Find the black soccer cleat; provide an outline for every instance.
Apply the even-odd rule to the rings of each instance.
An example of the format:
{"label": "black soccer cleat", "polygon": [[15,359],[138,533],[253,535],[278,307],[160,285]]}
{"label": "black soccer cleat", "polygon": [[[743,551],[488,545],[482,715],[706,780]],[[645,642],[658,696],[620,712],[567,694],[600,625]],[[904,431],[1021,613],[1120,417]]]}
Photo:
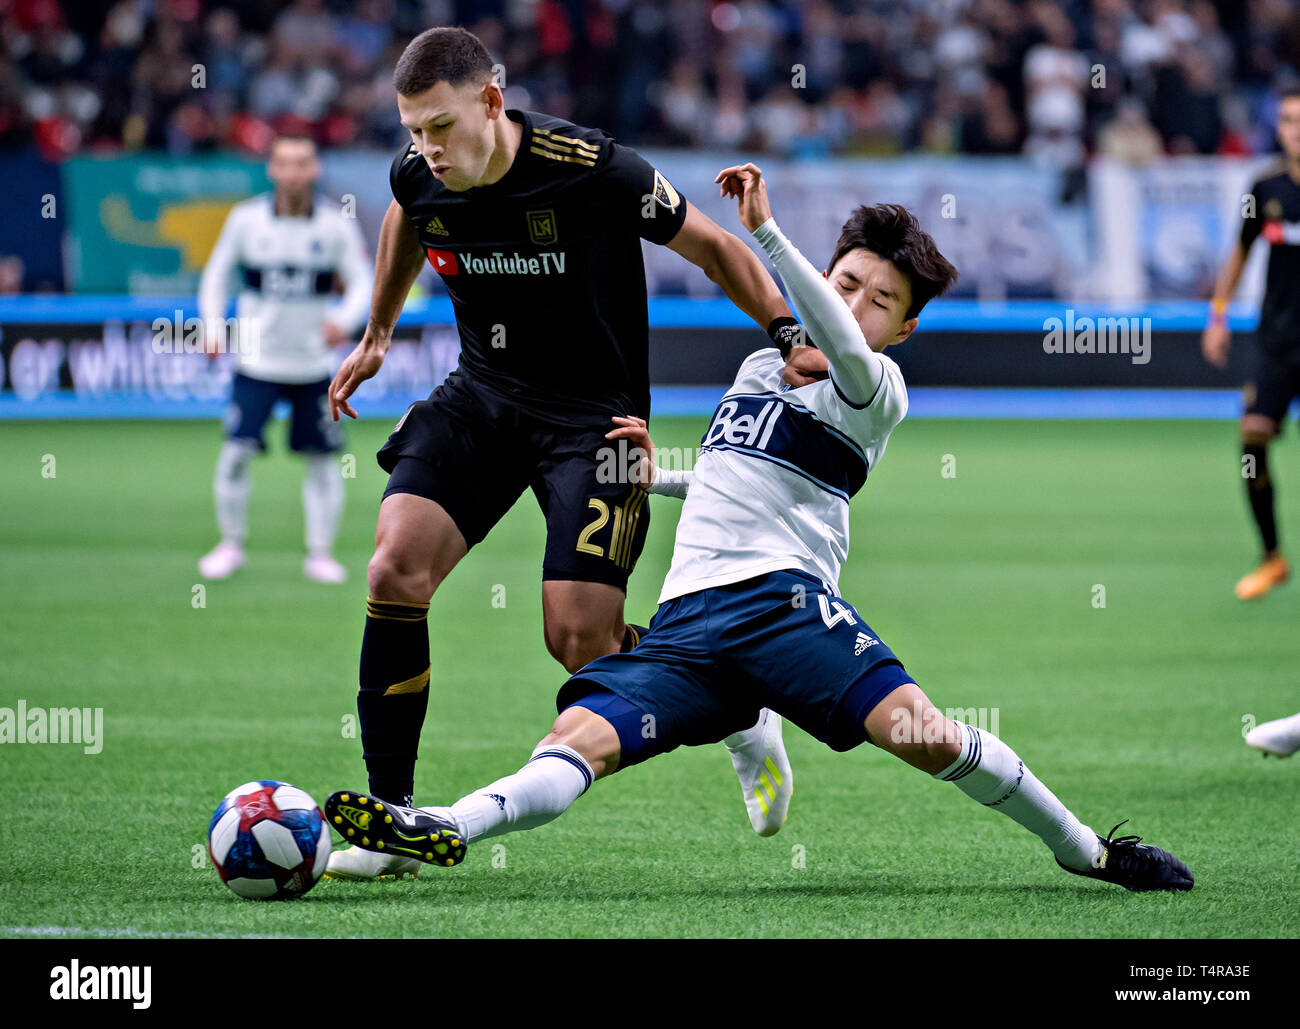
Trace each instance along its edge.
{"label": "black soccer cleat", "polygon": [[397,854],[440,866],[454,866],[464,859],[467,848],[455,823],[418,809],[394,805],[362,793],[350,792],[335,792],[327,799],[324,809],[327,822],[348,841],[364,849],[386,854]]}
{"label": "black soccer cleat", "polygon": [[1139,836],[1114,837],[1115,833],[1127,820],[1114,827],[1106,838],[1097,835],[1103,851],[1097,866],[1084,871],[1073,869],[1057,861],[1062,868],[1074,874],[1116,884],[1134,892],[1155,891],[1190,891],[1193,887],[1193,876],[1185,864],[1168,852],[1155,846],[1142,844]]}

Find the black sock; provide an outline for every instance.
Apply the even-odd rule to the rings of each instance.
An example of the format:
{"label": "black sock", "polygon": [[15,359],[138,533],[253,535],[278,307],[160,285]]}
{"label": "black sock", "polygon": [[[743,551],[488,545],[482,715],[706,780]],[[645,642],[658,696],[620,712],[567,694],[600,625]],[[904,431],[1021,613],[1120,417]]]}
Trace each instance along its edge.
{"label": "black sock", "polygon": [[369,774],[369,791],[377,797],[394,804],[411,806],[419,737],[427,709],[430,666],[427,621],[428,604],[379,601],[367,598],[367,615],[360,659],[360,686],[357,702],[364,756]]}
{"label": "black sock", "polygon": [[620,652],[628,652],[637,646],[642,638],[650,631],[645,627],[629,623],[625,623],[625,631],[622,643],[620,648]]}
{"label": "black sock", "polygon": [[1243,447],[1243,454],[1253,466],[1254,475],[1245,477],[1248,500],[1259,531],[1265,552],[1270,553],[1277,550],[1278,544],[1274,505],[1274,488],[1267,462],[1267,446],[1246,443]]}

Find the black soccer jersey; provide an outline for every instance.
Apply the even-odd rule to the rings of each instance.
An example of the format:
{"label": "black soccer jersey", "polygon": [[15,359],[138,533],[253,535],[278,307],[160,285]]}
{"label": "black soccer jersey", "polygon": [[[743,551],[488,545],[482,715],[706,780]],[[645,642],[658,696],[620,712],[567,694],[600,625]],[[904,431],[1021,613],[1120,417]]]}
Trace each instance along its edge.
{"label": "black soccer jersey", "polygon": [[584,128],[544,114],[509,110],[506,115],[523,126],[521,143],[513,164],[498,182],[460,192],[449,190],[433,176],[416,147],[410,146],[394,160],[390,175],[393,195],[416,227],[428,259],[446,286],[454,308],[461,344],[461,366],[471,375],[543,417],[567,423],[606,424],[611,414],[649,415],[647,295],[640,239],[666,244],[677,234],[686,216],[687,202],[652,165],[599,130]]}
{"label": "black soccer jersey", "polygon": [[1240,240],[1245,251],[1262,235],[1271,244],[1264,297],[1258,327],[1258,336],[1261,346],[1277,355],[1300,354],[1300,186],[1285,171],[1257,181],[1251,190],[1255,201],[1254,217],[1243,219]]}

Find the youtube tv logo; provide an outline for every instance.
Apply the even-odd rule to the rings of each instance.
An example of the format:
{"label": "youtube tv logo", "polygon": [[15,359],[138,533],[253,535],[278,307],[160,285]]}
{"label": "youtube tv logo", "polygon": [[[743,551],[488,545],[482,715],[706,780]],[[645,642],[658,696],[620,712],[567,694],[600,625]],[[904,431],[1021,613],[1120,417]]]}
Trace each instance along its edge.
{"label": "youtube tv logo", "polygon": [[455,254],[449,251],[428,247],[426,251],[430,263],[436,272],[443,275],[454,275],[459,273],[459,265]]}

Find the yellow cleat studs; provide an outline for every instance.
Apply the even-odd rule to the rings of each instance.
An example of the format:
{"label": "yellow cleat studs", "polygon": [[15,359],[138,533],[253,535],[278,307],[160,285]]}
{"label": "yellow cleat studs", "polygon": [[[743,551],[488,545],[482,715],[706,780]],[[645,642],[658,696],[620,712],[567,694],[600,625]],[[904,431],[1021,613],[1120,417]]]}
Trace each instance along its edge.
{"label": "yellow cleat studs", "polygon": [[454,860],[450,858],[447,858],[444,865],[451,866],[455,864]]}
{"label": "yellow cleat studs", "polygon": [[367,804],[368,798],[362,796],[358,796],[358,804],[363,805]]}
{"label": "yellow cleat studs", "polygon": [[341,816],[336,815],[334,818],[334,824],[341,824],[342,820]]}
{"label": "yellow cleat studs", "polygon": [[384,809],[382,803],[377,803],[376,806],[376,811],[381,811],[381,813]]}
{"label": "yellow cleat studs", "polygon": [[341,794],[340,798],[342,802],[346,803],[350,801],[350,795],[346,794]]}
{"label": "yellow cleat studs", "polygon": [[361,842],[363,846],[369,846],[369,841],[368,837],[363,836]]}
{"label": "yellow cleat studs", "polygon": [[355,834],[355,830],[351,828],[347,828],[347,835],[352,838]]}
{"label": "yellow cleat studs", "polygon": [[425,853],[425,861],[432,861],[434,856],[432,853]]}
{"label": "yellow cleat studs", "polygon": [[379,850],[384,849],[385,844],[383,840],[379,840],[376,845]]}
{"label": "yellow cleat studs", "polygon": [[393,820],[391,815],[385,815],[385,824],[391,824]]}

